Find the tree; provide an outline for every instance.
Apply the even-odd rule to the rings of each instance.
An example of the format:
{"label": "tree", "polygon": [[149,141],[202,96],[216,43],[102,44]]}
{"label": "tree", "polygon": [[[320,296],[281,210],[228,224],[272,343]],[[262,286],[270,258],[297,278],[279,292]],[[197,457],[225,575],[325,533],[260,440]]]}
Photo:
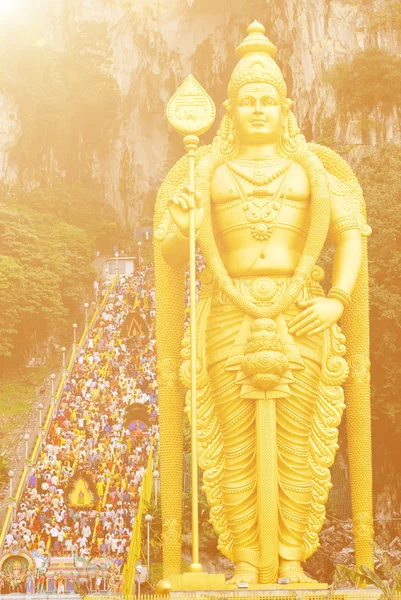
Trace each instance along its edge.
{"label": "tree", "polygon": [[[399,454],[397,438],[401,430],[401,408],[397,391],[401,388],[401,367],[399,358],[401,354],[401,329],[399,317],[401,313],[401,217],[399,208],[401,204],[401,182],[399,175],[401,168],[401,147],[393,144],[386,144],[376,148],[362,158],[357,168],[357,174],[363,188],[368,212],[368,221],[373,230],[369,243],[370,306],[371,320],[372,401],[373,414],[374,450],[376,484],[380,481],[379,476],[385,464],[387,477],[391,477],[391,468],[396,469]],[[380,443],[385,438],[386,444]]]}
{"label": "tree", "polygon": [[0,356],[11,356],[13,348],[13,337],[17,332],[16,326],[17,326],[19,319],[18,303],[23,287],[23,269],[12,257],[0,255],[0,312],[1,316],[0,323]]}

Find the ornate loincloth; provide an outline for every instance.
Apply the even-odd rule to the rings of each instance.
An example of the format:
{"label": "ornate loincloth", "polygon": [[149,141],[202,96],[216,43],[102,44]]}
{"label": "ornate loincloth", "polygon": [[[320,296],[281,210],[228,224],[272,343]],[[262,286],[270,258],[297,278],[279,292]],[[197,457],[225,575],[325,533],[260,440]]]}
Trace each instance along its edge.
{"label": "ornate loincloth", "polygon": [[[272,325],[281,352],[270,353],[281,362],[273,383],[266,389],[254,384],[255,369],[248,369],[245,359],[254,319],[244,314],[230,302],[205,273],[197,314],[198,344],[198,431],[199,463],[204,472],[204,487],[211,509],[211,519],[219,538],[219,549],[235,562],[246,561],[263,570],[260,547],[260,526],[263,508],[257,498],[260,475],[264,460],[272,460],[272,451],[277,464],[278,520],[278,555],[288,560],[305,560],[318,546],[318,535],[325,516],[324,505],[331,485],[328,467],[333,463],[337,445],[337,430],[344,406],[344,397],[341,385],[348,373],[346,361],[341,357],[345,354],[344,338],[337,324],[319,335],[295,337],[288,333],[288,323],[302,310],[294,304],[284,313],[277,316]],[[289,286],[290,278],[254,277],[234,280],[234,284],[240,292],[260,306],[267,306],[278,298]],[[256,405],[259,400],[272,400],[275,406],[275,449],[258,448],[256,432]],[[321,269],[315,269],[315,278],[309,281],[298,300],[325,295],[320,285]],[[189,388],[189,339],[185,338],[181,374],[184,384]]]}

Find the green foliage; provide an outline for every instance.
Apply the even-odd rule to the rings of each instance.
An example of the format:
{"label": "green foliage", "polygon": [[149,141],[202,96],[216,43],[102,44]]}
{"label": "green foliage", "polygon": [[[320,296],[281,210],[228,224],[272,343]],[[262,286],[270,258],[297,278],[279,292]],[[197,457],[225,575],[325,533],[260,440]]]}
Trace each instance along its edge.
{"label": "green foliage", "polygon": [[401,312],[401,220],[399,210],[401,199],[401,181],[399,177],[401,166],[401,147],[389,144],[377,148],[363,157],[357,168],[357,174],[363,188],[368,211],[368,220],[374,231],[369,241],[370,269],[370,292],[372,331],[372,341],[375,396],[376,407],[386,412],[391,404],[399,405],[397,388],[401,385],[401,375],[399,361],[401,353],[401,330],[399,326],[399,316]]}
{"label": "green foliage", "polygon": [[[48,42],[47,17],[27,5],[17,24],[8,23],[0,24],[0,92],[10,95],[17,105],[15,117],[21,125],[19,138],[10,158],[18,163],[21,181],[39,182],[39,186],[30,192],[18,187],[12,189],[0,188],[0,310],[3,317],[0,321],[0,366],[12,365],[28,353],[28,348],[37,347],[53,337],[58,341],[62,340],[67,323],[75,320],[88,294],[95,274],[90,266],[96,251],[109,254],[116,242],[124,246],[128,237],[119,226],[116,212],[102,200],[92,178],[93,159],[106,153],[115,139],[119,124],[122,102],[117,83],[111,74],[112,58],[106,24],[95,22],[75,23],[65,18],[58,22],[60,39]],[[62,173],[63,178],[55,182],[53,172]]]}
{"label": "green foliage", "polygon": [[[22,188],[13,193],[18,195],[18,204],[46,216],[47,219],[56,219],[83,230],[88,234],[96,249],[102,253],[111,253],[116,239],[122,239],[126,234],[117,223],[118,219],[115,210],[102,199],[96,189],[82,184],[70,184],[60,180],[52,182],[52,186],[43,186],[35,188],[32,192],[25,192]],[[83,243],[79,239],[79,234],[74,235],[74,241],[78,246]],[[71,243],[71,232],[66,228],[64,234]],[[82,256],[87,260],[89,255],[81,245]]]}
{"label": "green foliage", "polygon": [[19,315],[17,306],[23,284],[23,269],[12,257],[0,255],[0,301],[1,323],[0,348],[0,356],[11,356],[13,348],[13,336],[18,333],[16,327],[19,320]]}
{"label": "green foliage", "polygon": [[373,585],[382,592],[382,596],[386,600],[394,600],[398,597],[401,590],[401,566],[395,567],[388,558],[385,551],[379,549],[376,551],[380,554],[380,558],[384,560],[384,575],[388,579],[383,579],[369,568],[363,565],[356,569],[350,568],[343,565],[336,565],[336,577],[337,583],[341,581],[348,581],[359,587],[366,587],[366,585]]}
{"label": "green foliage", "polygon": [[401,5],[399,0],[385,0],[377,5],[373,5],[373,9],[370,13],[370,22],[369,24],[371,32],[376,33],[380,30],[387,29],[392,29],[397,32],[401,32]]}
{"label": "green foliage", "polygon": [[11,373],[7,373],[7,377],[2,377],[0,389],[0,414],[15,415],[21,415],[25,414],[31,409],[36,397],[36,388],[41,385],[51,369],[57,371],[60,367],[60,355],[56,359],[42,367],[36,368],[22,368],[16,369]]}
{"label": "green foliage", "polygon": [[82,180],[89,178],[85,158],[92,158],[94,152],[101,154],[107,151],[116,133],[121,102],[117,83],[108,71],[112,62],[105,24],[85,23],[69,39],[64,52],[58,52],[48,46],[43,38],[38,25],[36,29],[33,24],[26,25],[25,31],[16,31],[9,28],[0,32],[0,90],[13,96],[18,106],[18,117],[21,123],[21,136],[13,152],[19,163],[40,177],[44,175],[37,168],[42,165],[43,156],[51,150],[55,155],[60,168],[65,169],[69,179]]}
{"label": "green foliage", "polygon": [[8,476],[9,464],[7,460],[4,456],[0,456],[0,484],[3,485],[8,481]]}
{"label": "green foliage", "polygon": [[147,241],[143,242],[141,246],[141,257],[144,263],[144,264],[148,264],[154,261],[154,252],[153,245],[151,240]]}
{"label": "green foliage", "polygon": [[321,120],[320,125],[320,135],[318,139],[316,139],[316,143],[324,145],[333,148],[335,143],[334,137],[335,137],[336,120],[335,116],[329,116],[331,117],[326,117]]}
{"label": "green foliage", "polygon": [[[379,491],[394,471],[398,472],[399,451],[398,438],[401,432],[401,408],[398,391],[401,387],[401,329],[400,324],[401,304],[401,216],[399,208],[401,204],[401,147],[394,144],[383,144],[366,153],[355,168],[356,174],[363,188],[368,214],[368,222],[374,231],[368,241],[370,297],[371,371],[374,479]],[[326,274],[324,285],[326,291],[330,288],[333,257],[333,246],[327,243],[319,261]]]}
{"label": "green foliage", "polygon": [[350,111],[361,111],[370,112],[375,106],[380,105],[385,110],[389,110],[400,102],[401,92],[401,58],[382,49],[376,47],[358,51],[351,60],[338,63],[325,75],[325,80],[334,87],[338,111],[343,115]]}
{"label": "green foliage", "polygon": [[[59,180],[51,187],[38,187],[29,193],[17,187],[6,190],[0,202],[0,311],[3,317],[0,322],[0,365],[9,366],[22,359],[30,348],[39,348],[49,337],[62,342],[68,323],[75,320],[90,292],[95,273],[90,265],[96,250],[109,254],[117,239],[124,239],[124,232],[118,227],[116,213],[101,200],[96,192],[81,185],[70,185]],[[3,363],[7,356],[12,362]]]}
{"label": "green foliage", "polygon": [[[199,508],[199,534],[200,546],[204,552],[211,556],[217,555],[217,537],[210,522],[210,508],[206,501],[206,497],[202,492],[199,496],[199,500],[198,504]],[[191,493],[183,493],[183,533],[189,533],[192,531],[192,497]]]}
{"label": "green foliage", "polygon": [[[399,208],[401,204],[401,181],[399,175],[401,168],[401,146],[387,144],[378,147],[363,157],[355,171],[363,188],[368,212],[368,221],[374,231],[369,240],[369,266],[371,335],[372,387],[375,450],[374,455],[378,468],[382,469],[385,458],[388,462],[386,469],[391,469],[391,452],[396,466],[399,453],[397,439],[401,431],[401,406],[399,400],[399,390],[401,386],[401,329],[400,325],[401,303],[401,220]],[[386,446],[381,443],[383,439],[387,440]],[[378,483],[379,471],[375,479]],[[394,432],[389,436],[388,431]]]}
{"label": "green foliage", "polygon": [[[63,237],[65,233],[63,225],[53,220],[45,221],[40,213],[29,212],[17,206],[1,204],[0,209],[1,232],[0,237],[0,253],[4,258],[2,262],[4,274],[6,267],[9,273],[10,284],[3,287],[3,293],[0,297],[0,312],[9,311],[10,321],[1,322],[1,337],[0,356],[9,356],[18,348],[21,352],[29,341],[41,342],[61,329],[66,325],[68,310],[63,301],[63,288],[68,289],[70,272],[73,280],[76,276],[75,271],[83,267],[85,259],[74,252],[73,244],[67,244]],[[82,279],[91,275],[87,268],[83,268]],[[87,249],[90,255],[90,245]],[[15,275],[11,272],[14,267]]]}

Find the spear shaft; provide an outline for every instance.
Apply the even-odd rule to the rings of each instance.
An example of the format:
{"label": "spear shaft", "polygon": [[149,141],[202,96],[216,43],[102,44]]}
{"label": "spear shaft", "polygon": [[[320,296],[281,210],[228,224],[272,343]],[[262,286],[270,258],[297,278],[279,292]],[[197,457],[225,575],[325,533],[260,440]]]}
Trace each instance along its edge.
{"label": "spear shaft", "polygon": [[214,122],[216,112],[214,103],[193,75],[189,75],[168,103],[166,114],[169,122],[176,131],[182,134],[188,161],[188,180],[192,202],[189,214],[189,259],[190,281],[190,323],[191,397],[191,469],[192,491],[192,563],[189,570],[193,573],[198,573],[204,571],[199,561],[199,527],[198,504],[198,472],[197,449],[197,343],[196,320],[196,262],[195,197],[195,156],[199,143],[199,136],[206,132]]}
{"label": "spear shaft", "polygon": [[195,152],[199,143],[199,138],[193,134],[184,138],[184,143],[188,158],[189,180],[189,186],[191,190],[192,200],[192,207],[190,210],[189,247],[190,313],[190,339],[191,361],[191,466],[192,496],[192,563],[189,569],[193,572],[200,572],[203,570],[199,560],[199,521],[198,498],[198,472],[197,449],[197,343],[196,320],[196,241],[195,218]]}

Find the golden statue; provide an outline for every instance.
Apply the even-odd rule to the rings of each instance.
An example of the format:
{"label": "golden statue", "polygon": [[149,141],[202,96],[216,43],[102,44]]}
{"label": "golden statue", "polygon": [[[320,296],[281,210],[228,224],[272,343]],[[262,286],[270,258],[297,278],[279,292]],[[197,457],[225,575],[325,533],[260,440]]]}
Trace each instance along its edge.
{"label": "golden statue", "polygon": [[[191,213],[198,244],[207,267],[200,276],[201,288],[196,317],[196,418],[198,462],[203,472],[203,485],[210,507],[210,519],[219,538],[218,549],[235,563],[233,583],[270,584],[286,577],[292,584],[309,582],[300,564],[317,550],[330,484],[330,470],[337,449],[338,427],[345,407],[343,385],[347,403],[347,420],[354,529],[357,563],[373,568],[372,527],[372,488],[370,426],[368,290],[366,239],[369,233],[361,188],[349,165],[331,149],[307,142],[300,133],[281,72],[274,59],[276,49],[264,34],[265,28],[255,21],[236,53],[240,59],[231,76],[225,114],[213,143],[193,151],[195,189],[188,185],[188,164],[185,156],[171,170],[159,191],[155,216],[155,243],[162,519],[164,576],[168,578],[181,571],[182,444],[184,389],[191,386],[190,337],[184,333],[184,280],[188,254]],[[335,246],[331,289],[326,296],[320,284],[325,274],[317,263],[327,236]],[[199,98],[186,116],[193,120]],[[187,412],[191,398],[187,391]]]}

